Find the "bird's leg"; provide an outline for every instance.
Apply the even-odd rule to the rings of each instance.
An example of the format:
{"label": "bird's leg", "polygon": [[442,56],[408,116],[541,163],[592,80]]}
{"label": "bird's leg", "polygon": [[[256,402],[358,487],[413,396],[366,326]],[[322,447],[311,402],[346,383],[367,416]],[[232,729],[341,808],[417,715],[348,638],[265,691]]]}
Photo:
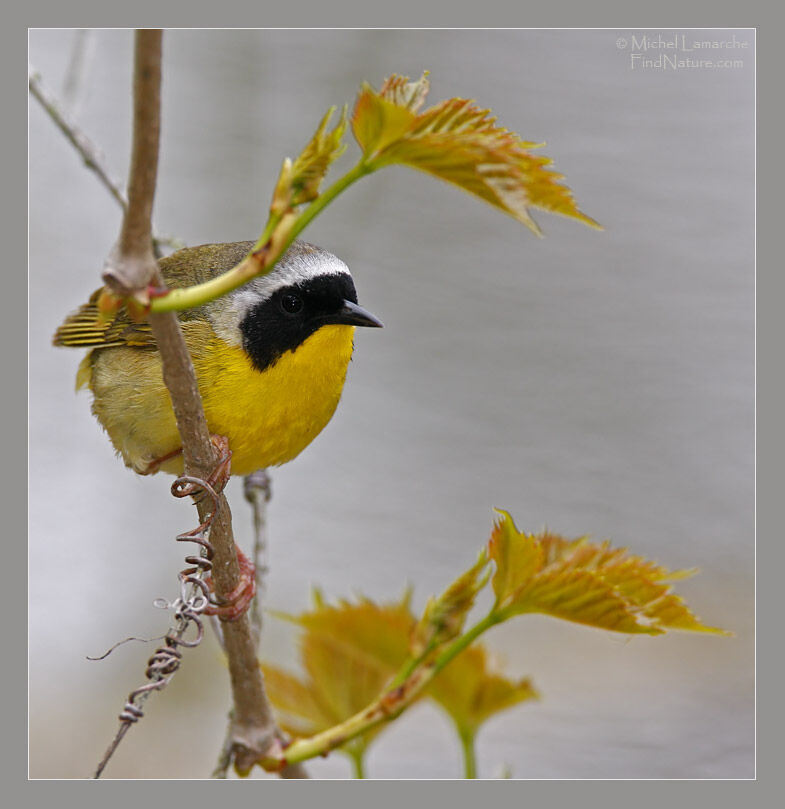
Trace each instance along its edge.
{"label": "bird's leg", "polygon": [[[237,546],[235,546],[240,572],[240,579],[237,587],[224,598],[220,604],[211,604],[203,612],[208,615],[214,615],[225,621],[233,621],[240,617],[248,608],[256,593],[256,581],[254,565]],[[228,482],[231,472],[231,452],[227,438],[219,435],[211,435],[210,440],[218,459],[214,467],[205,481],[216,493],[222,492]],[[140,474],[148,475],[156,473],[163,463],[182,454],[182,447],[150,462]],[[214,591],[211,577],[207,577],[205,581],[211,591]]]}
{"label": "bird's leg", "polygon": [[218,458],[216,465],[207,479],[207,483],[218,493],[222,492],[231,476],[231,461],[232,453],[229,447],[229,443],[227,438],[223,436],[210,434],[210,440]]}
{"label": "bird's leg", "polygon": [[161,465],[171,459],[176,457],[182,453],[182,447],[178,447],[178,448],[162,456],[151,461],[142,469],[134,467],[138,474],[143,475],[151,475],[157,473],[160,469]]}
{"label": "bird's leg", "polygon": [[[209,605],[205,610],[205,614],[214,615],[225,621],[234,621],[246,612],[256,594],[256,579],[254,565],[236,544],[235,546],[240,574],[239,584],[217,605]],[[210,438],[219,460],[207,480],[210,486],[217,492],[221,492],[228,482],[231,472],[231,453],[227,437],[211,434]],[[208,586],[212,589],[212,580],[207,579]]]}
{"label": "bird's leg", "polygon": [[[236,620],[246,612],[256,594],[256,586],[255,567],[248,557],[241,551],[239,547],[235,546],[240,572],[240,580],[236,588],[225,597],[224,603],[217,605],[208,605],[203,612],[208,615],[214,615],[227,622]],[[212,582],[210,576],[206,581],[212,591]]]}
{"label": "bird's leg", "polygon": [[[226,437],[218,435],[210,435],[210,441],[215,450],[219,460],[206,480],[214,490],[219,493],[224,489],[230,477],[231,459],[231,451]],[[149,475],[157,473],[164,463],[182,454],[182,446],[150,462],[142,469],[135,470],[141,475]]]}

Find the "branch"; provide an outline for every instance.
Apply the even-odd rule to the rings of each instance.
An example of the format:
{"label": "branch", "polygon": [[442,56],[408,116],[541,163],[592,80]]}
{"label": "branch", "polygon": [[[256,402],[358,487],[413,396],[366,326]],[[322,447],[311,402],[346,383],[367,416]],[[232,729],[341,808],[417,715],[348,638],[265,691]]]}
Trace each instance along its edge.
{"label": "branch", "polygon": [[[136,31],[134,63],[133,116],[132,148],[128,188],[128,203],[122,223],[119,239],[109,257],[102,277],[107,286],[117,293],[125,296],[147,288],[154,280],[159,287],[162,282],[152,248],[152,211],[157,175],[160,133],[161,31],[154,28]],[[174,321],[169,332],[179,329]]]}
{"label": "branch", "polygon": [[256,645],[258,650],[262,629],[262,615],[261,604],[264,593],[264,578],[267,571],[267,504],[271,498],[271,479],[266,469],[261,469],[245,477],[244,482],[244,497],[251,506],[253,515],[254,537],[252,555],[256,578],[256,593],[250,610],[252,628]]}
{"label": "branch", "polygon": [[[161,30],[136,31],[134,81],[134,119],[129,200],[118,241],[107,262],[103,278],[115,291],[128,295],[143,291],[152,283],[160,287],[162,281],[152,249],[151,218],[157,173],[160,124]],[[236,771],[244,774],[266,753],[281,747],[281,734],[275,724],[270,704],[265,693],[248,617],[244,614],[237,621],[224,623],[224,642],[229,665],[234,707],[233,752]],[[215,466],[216,460],[204,415],[193,366],[176,317],[173,313],[150,314],[150,321],[162,360],[164,381],[169,391],[181,438],[186,475],[207,480]],[[239,569],[231,527],[231,514],[225,497],[221,494],[209,537],[215,552],[212,572],[217,598],[226,598],[240,583]],[[200,517],[204,521],[212,506],[206,499],[196,502]]]}
{"label": "branch", "polygon": [[94,30],[90,29],[79,29],[74,32],[74,40],[68,65],[63,83],[62,94],[65,107],[71,116],[76,117],[79,109],[84,98],[87,75],[92,58],[95,43]]}
{"label": "branch", "polygon": [[[268,471],[263,469],[246,476],[244,480],[244,496],[251,506],[253,515],[254,537],[252,556],[256,579],[256,594],[249,612],[251,624],[251,629],[257,656],[261,637],[262,625],[261,601],[264,594],[264,577],[268,569],[266,562],[267,538],[267,504],[271,497],[271,481]],[[230,712],[228,729],[212,778],[226,779],[232,759],[232,738],[233,712]],[[300,764],[286,765],[279,773],[283,778],[303,778],[308,776]],[[222,644],[224,633],[220,634]]]}
{"label": "branch", "polygon": [[[31,68],[29,72],[29,89],[31,94],[38,102],[51,119],[77,151],[87,168],[94,172],[100,181],[120,207],[125,213],[128,203],[120,182],[111,178],[104,156],[99,148],[81,128],[73,121],[68,113],[64,111],[63,106],[45,85],[39,73]],[[185,246],[181,240],[172,236],[155,233],[153,238],[156,254],[161,256],[160,247],[166,246],[176,250]]]}
{"label": "branch", "polygon": [[435,664],[431,663],[418,669],[401,685],[386,692],[366,708],[339,724],[311,737],[294,741],[280,757],[270,756],[260,762],[265,769],[275,771],[284,766],[289,766],[317,756],[326,756],[333,750],[385,721],[390,721],[394,719],[417,698],[438,672]]}
{"label": "branch", "polygon": [[261,762],[262,766],[273,771],[318,756],[325,756],[333,750],[385,721],[393,720],[415,701],[438,673],[482,634],[500,621],[498,614],[492,609],[486,616],[465,633],[457,637],[428,662],[420,657],[416,658],[421,662],[412,667],[411,661],[407,661],[384,693],[364,709],[343,722],[311,737],[297,740],[287,747],[281,757],[268,757]]}
{"label": "branch", "polygon": [[105,160],[99,149],[81,129],[72,121],[52,94],[44,87],[40,74],[30,67],[28,80],[30,92],[81,156],[86,166],[93,171],[124,212],[127,208],[127,201],[119,182],[112,179],[104,165]]}

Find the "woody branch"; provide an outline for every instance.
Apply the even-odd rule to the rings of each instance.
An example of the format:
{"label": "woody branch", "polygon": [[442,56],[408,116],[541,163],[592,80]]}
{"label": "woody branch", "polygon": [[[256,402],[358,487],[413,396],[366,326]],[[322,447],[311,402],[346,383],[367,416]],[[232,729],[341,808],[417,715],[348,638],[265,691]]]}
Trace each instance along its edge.
{"label": "woody branch", "polygon": [[[151,217],[156,184],[160,134],[161,30],[137,30],[135,37],[132,156],[128,190],[128,203],[118,240],[108,260],[103,277],[107,286],[124,295],[146,292],[150,284],[162,288],[163,282],[153,252]],[[223,626],[224,644],[229,666],[233,703],[232,753],[236,770],[246,772],[263,756],[280,745],[281,734],[275,723],[258,664],[251,627],[246,614]],[[149,318],[162,360],[164,381],[169,391],[181,439],[186,474],[207,480],[217,461],[205,419],[192,363],[175,313],[151,314]],[[230,509],[222,493],[209,540],[214,547],[213,580],[218,599],[225,598],[239,585],[240,575],[232,532]],[[299,767],[288,767],[281,774],[290,777],[305,777]],[[210,504],[204,501],[197,504],[200,518],[204,521]]]}

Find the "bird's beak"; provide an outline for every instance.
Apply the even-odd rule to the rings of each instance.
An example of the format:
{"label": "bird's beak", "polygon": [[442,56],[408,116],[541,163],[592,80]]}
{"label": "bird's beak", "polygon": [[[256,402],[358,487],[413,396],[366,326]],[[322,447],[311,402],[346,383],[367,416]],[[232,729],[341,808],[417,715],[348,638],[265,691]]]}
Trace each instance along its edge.
{"label": "bird's beak", "polygon": [[344,300],[342,308],[336,313],[330,317],[329,322],[335,324],[341,324],[365,327],[383,327],[382,322],[372,314],[360,306],[348,300]]}

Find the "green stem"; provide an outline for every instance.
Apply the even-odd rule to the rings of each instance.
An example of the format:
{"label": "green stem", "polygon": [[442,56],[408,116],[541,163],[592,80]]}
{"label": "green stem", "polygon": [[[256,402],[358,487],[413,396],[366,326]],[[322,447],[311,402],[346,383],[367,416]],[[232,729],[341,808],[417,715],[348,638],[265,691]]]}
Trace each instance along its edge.
{"label": "green stem", "polygon": [[406,661],[390,683],[387,689],[392,689],[397,687],[407,680],[426,659],[433,650],[434,646],[433,640],[417,657],[413,657]]}
{"label": "green stem", "polygon": [[349,749],[349,755],[352,762],[353,776],[356,779],[365,779],[365,770],[364,763],[365,747],[355,747]]}
{"label": "green stem", "polygon": [[477,774],[475,744],[475,734],[474,730],[458,728],[458,734],[460,738],[462,747],[464,762],[464,779],[477,779]]}
{"label": "green stem", "polygon": [[442,654],[438,656],[435,662],[435,669],[437,673],[442,669],[453,659],[471,644],[477,637],[502,620],[493,609],[487,615],[464,634],[457,638]]}
{"label": "green stem", "polygon": [[[203,305],[236,289],[255,277],[268,273],[290,245],[311,221],[333,200],[348,187],[373,169],[362,159],[356,166],[321,194],[304,210],[297,217],[291,226],[285,239],[275,254],[265,261],[262,272],[259,272],[259,261],[250,261],[248,256],[236,267],[209,281],[186,288],[170,290],[165,296],[152,299],[150,309],[153,312],[178,311]],[[277,226],[284,217],[278,214],[269,221],[262,235],[251,252],[257,251],[267,244]]]}
{"label": "green stem", "polygon": [[283,218],[281,213],[273,213],[271,212],[264,230],[262,234],[253,247],[251,252],[261,249],[262,246],[266,244],[271,237],[275,229]]}
{"label": "green stem", "polygon": [[[478,636],[497,623],[502,619],[492,610],[485,618],[461,636],[438,657],[435,664],[435,673],[437,673],[458,654],[474,641]],[[411,675],[425,660],[433,650],[435,644],[431,643],[419,656],[406,661],[392,681],[389,687],[394,688],[406,681]]]}
{"label": "green stem", "polygon": [[311,737],[297,740],[287,747],[281,760],[264,761],[260,762],[269,769],[279,768],[282,764],[298,763],[319,755],[324,755],[384,721],[394,718],[409,705],[430,681],[435,673],[432,667],[425,667],[415,672],[409,680],[393,692],[387,691],[369,706],[341,723]]}
{"label": "green stem", "polygon": [[367,174],[371,173],[374,169],[367,164],[363,158],[356,166],[317,197],[298,217],[293,226],[291,240],[293,241],[306,226],[334,199],[352,184]]}
{"label": "green stem", "polygon": [[[388,721],[396,717],[417,698],[438,672],[485,631],[503,619],[492,609],[486,616],[463,635],[458,638],[430,664],[418,666],[400,685],[390,687],[372,704],[343,722],[309,738],[296,740],[285,750],[282,763],[289,764],[298,763],[319,755],[324,755],[384,721]],[[281,766],[282,760],[271,760],[263,763],[269,770]]]}

